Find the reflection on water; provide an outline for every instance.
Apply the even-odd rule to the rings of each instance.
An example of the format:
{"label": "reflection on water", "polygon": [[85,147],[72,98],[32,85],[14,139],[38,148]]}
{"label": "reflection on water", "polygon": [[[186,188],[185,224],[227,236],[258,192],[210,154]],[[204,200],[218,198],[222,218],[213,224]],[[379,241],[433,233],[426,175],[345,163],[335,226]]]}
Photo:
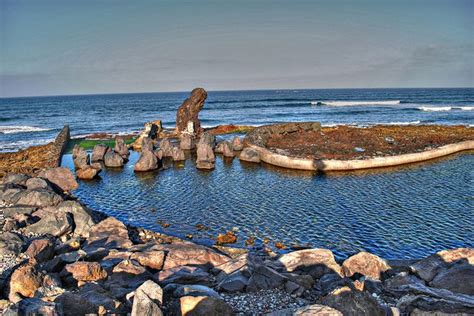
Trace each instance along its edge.
{"label": "reflection on water", "polygon": [[[104,170],[101,180],[82,182],[75,194],[93,209],[112,215],[130,224],[182,237],[189,233],[194,234],[194,240],[206,244],[213,243],[211,237],[231,229],[238,229],[238,246],[243,246],[246,237],[256,236],[258,245],[265,237],[289,245],[293,243],[304,244],[332,249],[340,257],[362,250],[366,250],[386,258],[408,258],[421,257],[445,248],[460,247],[474,247],[473,176],[474,154],[459,155],[432,162],[395,168],[345,173],[330,173],[322,175],[311,172],[283,169],[265,164],[257,165],[218,157],[215,171],[201,171],[196,169],[192,158],[183,163],[165,162],[164,170],[140,174],[133,173],[133,165],[139,157],[136,153],[132,153],[128,164],[121,170]],[[64,166],[72,167],[71,155],[63,157]],[[158,224],[156,220],[163,220],[171,224],[166,230]],[[196,224],[203,224],[209,227],[209,231],[197,231]]]}

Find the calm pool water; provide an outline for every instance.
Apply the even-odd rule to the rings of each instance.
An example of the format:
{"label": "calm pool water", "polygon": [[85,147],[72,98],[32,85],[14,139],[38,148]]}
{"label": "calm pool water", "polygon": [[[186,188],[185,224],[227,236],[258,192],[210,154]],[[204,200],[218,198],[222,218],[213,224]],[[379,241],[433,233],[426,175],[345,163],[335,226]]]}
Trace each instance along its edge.
{"label": "calm pool water", "polygon": [[[75,194],[91,208],[116,217],[130,224],[181,237],[192,233],[195,241],[207,244],[213,243],[210,237],[233,229],[238,231],[238,246],[244,246],[244,240],[250,236],[256,236],[258,245],[265,238],[288,245],[296,243],[332,249],[340,258],[361,250],[366,250],[388,259],[422,257],[444,248],[461,247],[474,247],[474,167],[474,154],[457,155],[440,161],[396,169],[354,173],[324,175],[280,169],[265,165],[256,165],[233,160],[224,160],[219,156],[216,162],[216,170],[209,172],[200,171],[195,168],[193,158],[182,164],[170,164],[169,169],[143,174],[135,174],[132,169],[139,155],[133,152],[130,160],[122,170],[104,170],[101,174],[102,179],[81,183]],[[72,168],[72,158],[67,154],[63,159],[63,165]],[[209,231],[197,231],[196,224],[203,224],[209,227]],[[169,228],[163,228],[157,220],[163,220],[171,224]]]}

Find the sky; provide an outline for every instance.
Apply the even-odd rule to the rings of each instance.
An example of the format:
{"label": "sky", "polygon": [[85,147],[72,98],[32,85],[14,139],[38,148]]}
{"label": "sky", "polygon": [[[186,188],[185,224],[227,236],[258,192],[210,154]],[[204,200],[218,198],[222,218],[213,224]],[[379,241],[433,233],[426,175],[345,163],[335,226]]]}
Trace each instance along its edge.
{"label": "sky", "polygon": [[392,1],[370,0],[307,0],[251,0],[247,1],[199,0],[183,1],[177,0],[135,1],[113,0],[0,0],[0,97],[47,95],[142,92],[187,91],[198,86],[211,90],[416,87],[474,87],[474,0],[404,0]]}

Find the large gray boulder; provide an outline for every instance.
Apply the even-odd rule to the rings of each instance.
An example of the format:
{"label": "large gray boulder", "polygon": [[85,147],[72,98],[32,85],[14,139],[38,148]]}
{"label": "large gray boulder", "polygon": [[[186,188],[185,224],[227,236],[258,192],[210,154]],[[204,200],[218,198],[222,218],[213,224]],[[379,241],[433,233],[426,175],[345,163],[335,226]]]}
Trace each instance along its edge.
{"label": "large gray boulder", "polygon": [[109,151],[105,154],[104,159],[104,163],[106,167],[110,167],[114,168],[123,167],[124,163],[124,160],[122,156],[113,151]]}
{"label": "large gray boulder", "polygon": [[25,190],[19,193],[16,197],[17,198],[16,203],[17,205],[26,206],[31,206],[42,207],[53,206],[59,204],[63,199],[59,195],[52,191],[43,189],[37,189],[33,190]]}
{"label": "large gray boulder", "polygon": [[151,151],[147,149],[144,150],[144,148],[142,145],[142,151],[139,158],[134,167],[134,171],[139,172],[143,172],[150,171],[158,169],[159,165],[158,164],[158,159],[155,154]]}
{"label": "large gray boulder", "polygon": [[173,153],[172,154],[173,146],[169,139],[165,138],[166,139],[162,139],[160,143],[160,149],[162,153],[163,157],[172,157]]}
{"label": "large gray boulder", "polygon": [[94,146],[92,153],[91,161],[94,162],[103,161],[105,155],[108,150],[111,150],[107,145],[103,144],[98,144]]}
{"label": "large gray boulder", "polygon": [[72,215],[74,224],[74,233],[75,235],[87,238],[89,235],[90,228],[95,225],[94,221],[92,217],[92,211],[80,203],[76,201],[65,201],[60,203],[57,207],[57,211],[63,213],[69,213]]}
{"label": "large gray boulder", "polygon": [[57,237],[73,232],[73,227],[74,223],[72,217],[69,213],[52,211],[42,212],[42,218],[37,222],[33,224],[27,226],[23,228],[23,232],[27,234],[47,235],[49,234]]}
{"label": "large gray boulder", "polygon": [[452,265],[450,268],[443,270],[436,275],[430,283],[431,287],[446,289],[453,292],[466,294],[474,296],[474,266],[468,263],[464,263],[460,262],[460,263]]}

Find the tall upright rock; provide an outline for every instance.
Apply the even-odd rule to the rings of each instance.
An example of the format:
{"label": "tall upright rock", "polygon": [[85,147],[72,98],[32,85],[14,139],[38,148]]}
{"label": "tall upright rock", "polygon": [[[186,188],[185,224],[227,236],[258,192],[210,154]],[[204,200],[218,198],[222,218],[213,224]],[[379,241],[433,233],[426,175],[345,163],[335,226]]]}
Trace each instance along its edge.
{"label": "tall upright rock", "polygon": [[176,129],[178,133],[186,132],[194,134],[200,135],[203,131],[200,125],[199,117],[198,116],[200,111],[203,107],[205,101],[207,97],[207,92],[202,88],[195,88],[191,93],[190,97],[185,100],[182,105],[178,108],[176,122]]}

